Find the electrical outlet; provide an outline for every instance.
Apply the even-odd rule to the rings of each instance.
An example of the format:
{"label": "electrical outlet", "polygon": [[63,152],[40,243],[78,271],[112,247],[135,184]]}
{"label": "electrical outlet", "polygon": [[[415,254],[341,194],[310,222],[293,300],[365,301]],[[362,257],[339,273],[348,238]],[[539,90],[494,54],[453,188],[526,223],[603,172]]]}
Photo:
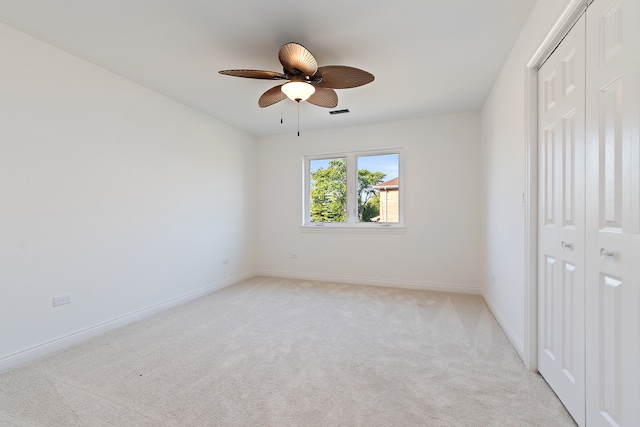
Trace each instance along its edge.
{"label": "electrical outlet", "polygon": [[72,302],[72,298],[71,294],[65,294],[67,295],[63,295],[56,297],[53,298],[53,306],[55,307],[63,305],[69,304]]}
{"label": "electrical outlet", "polygon": [[298,259],[298,255],[296,254],[292,254],[291,257],[291,259]]}
{"label": "electrical outlet", "polygon": [[223,264],[228,264],[230,260],[228,259],[230,258],[223,258],[222,261]]}

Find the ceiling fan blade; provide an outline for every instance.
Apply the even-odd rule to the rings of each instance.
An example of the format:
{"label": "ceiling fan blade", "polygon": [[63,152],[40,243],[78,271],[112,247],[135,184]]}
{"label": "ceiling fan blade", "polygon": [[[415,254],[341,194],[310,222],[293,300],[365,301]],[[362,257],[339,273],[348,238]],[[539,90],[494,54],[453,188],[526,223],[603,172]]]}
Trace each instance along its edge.
{"label": "ceiling fan blade", "polygon": [[336,107],[338,103],[338,99],[337,95],[335,91],[331,89],[317,87],[314,93],[306,101],[317,106],[328,108],[332,108]]}
{"label": "ceiling fan blade", "polygon": [[353,88],[367,84],[373,81],[374,77],[372,74],[357,68],[345,66],[334,66],[327,66],[319,67],[315,76],[323,78],[320,82],[315,84],[317,87],[337,89]]}
{"label": "ceiling fan blade", "polygon": [[286,98],[286,96],[281,90],[282,85],[278,85],[268,90],[262,94],[258,101],[259,107],[264,108],[277,103]]}
{"label": "ceiling fan blade", "polygon": [[318,68],[317,62],[311,53],[303,46],[297,43],[286,43],[281,47],[278,55],[279,59],[285,70],[294,75],[313,76],[316,72]]}
{"label": "ceiling fan blade", "polygon": [[282,79],[287,79],[285,75],[281,73],[271,71],[255,70],[223,70],[219,72],[220,74],[246,78],[259,79],[277,80]]}

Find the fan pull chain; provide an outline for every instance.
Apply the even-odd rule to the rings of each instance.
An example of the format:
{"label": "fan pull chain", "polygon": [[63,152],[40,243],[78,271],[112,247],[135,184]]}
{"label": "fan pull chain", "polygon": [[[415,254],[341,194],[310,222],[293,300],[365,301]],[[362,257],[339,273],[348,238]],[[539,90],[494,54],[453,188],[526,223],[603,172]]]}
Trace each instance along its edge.
{"label": "fan pull chain", "polygon": [[297,133],[298,138],[300,135],[300,106],[300,101],[297,102],[298,106],[298,123],[297,128],[298,126]]}
{"label": "fan pull chain", "polygon": [[283,102],[282,104],[283,98],[283,94],[281,90],[280,92],[281,97],[280,102],[280,106],[281,120],[281,124],[283,124]]}

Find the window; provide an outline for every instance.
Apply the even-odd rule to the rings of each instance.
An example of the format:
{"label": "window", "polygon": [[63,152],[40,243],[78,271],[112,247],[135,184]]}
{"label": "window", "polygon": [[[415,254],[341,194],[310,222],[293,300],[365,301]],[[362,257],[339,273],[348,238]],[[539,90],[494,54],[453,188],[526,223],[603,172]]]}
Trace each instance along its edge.
{"label": "window", "polygon": [[398,226],[402,223],[400,175],[400,149],[392,150],[343,153],[305,156],[305,190],[304,219],[303,226],[324,226],[343,227],[347,226],[368,227],[387,227]]}
{"label": "window", "polygon": [[310,222],[322,223],[347,222],[347,184],[346,157],[336,157],[338,158],[318,159],[309,160],[310,182]]}

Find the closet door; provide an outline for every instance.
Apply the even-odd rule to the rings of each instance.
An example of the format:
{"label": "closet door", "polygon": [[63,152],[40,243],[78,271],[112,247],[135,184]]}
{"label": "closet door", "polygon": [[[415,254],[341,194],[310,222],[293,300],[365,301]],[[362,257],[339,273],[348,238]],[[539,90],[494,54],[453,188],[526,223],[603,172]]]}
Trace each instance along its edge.
{"label": "closet door", "polygon": [[587,268],[586,318],[587,326],[586,346],[587,368],[587,420],[589,426],[640,427],[640,112],[640,0],[595,0],[588,10],[587,35],[587,248],[586,256]]}
{"label": "closet door", "polygon": [[539,197],[538,252],[538,316],[539,322],[538,369],[559,397],[578,424],[584,427],[585,421],[585,259],[585,201],[585,19],[584,14],[538,72]]}

